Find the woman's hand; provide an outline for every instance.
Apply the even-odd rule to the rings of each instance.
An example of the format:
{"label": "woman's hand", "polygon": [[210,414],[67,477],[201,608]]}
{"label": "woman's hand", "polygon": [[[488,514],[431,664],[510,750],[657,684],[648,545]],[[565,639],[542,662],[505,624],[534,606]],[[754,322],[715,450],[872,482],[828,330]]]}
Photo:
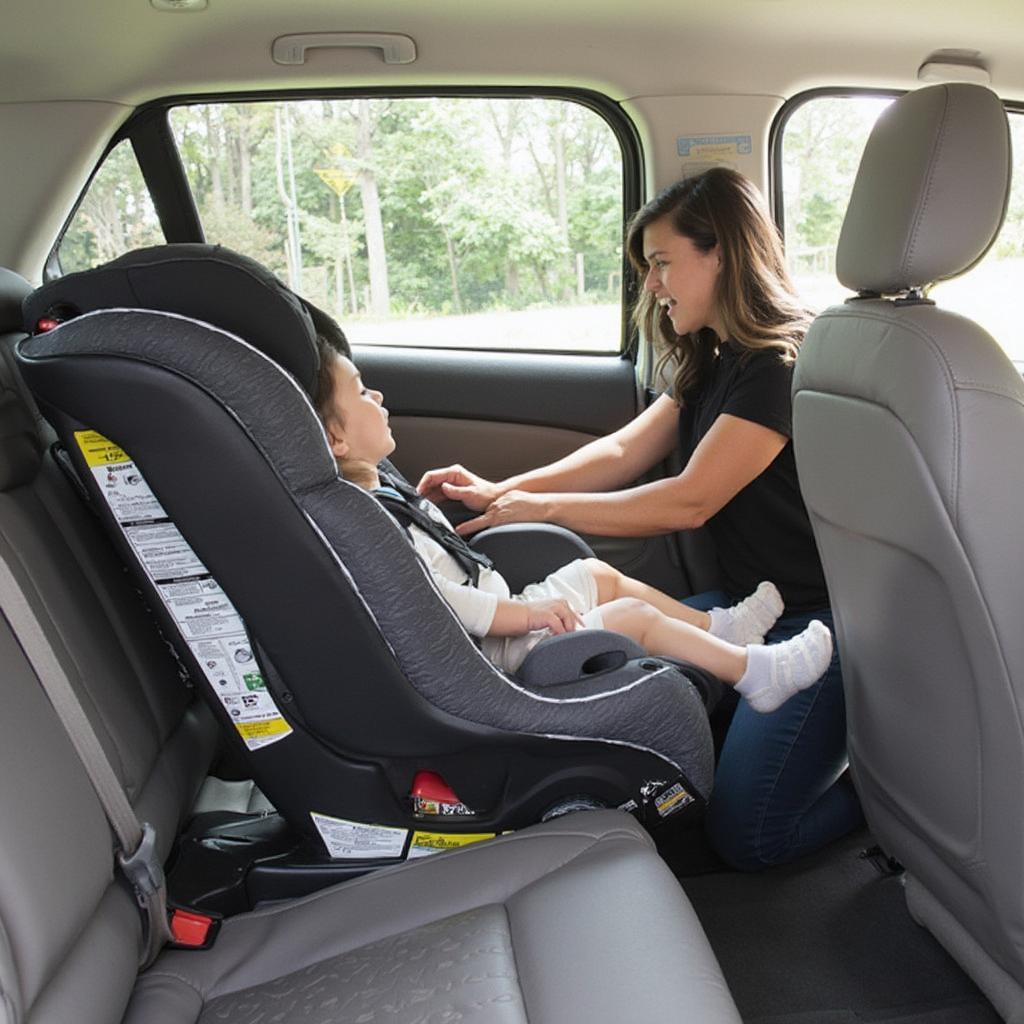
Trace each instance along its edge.
{"label": "woman's hand", "polygon": [[546,495],[522,491],[512,490],[492,500],[484,509],[481,515],[459,524],[456,529],[461,536],[467,536],[487,528],[514,523],[546,521]]}
{"label": "woman's hand", "polygon": [[432,470],[425,473],[417,485],[417,492],[434,503],[446,500],[460,501],[472,511],[481,511],[487,508],[498,495],[497,485],[468,471],[462,466],[458,464],[444,468]]}
{"label": "woman's hand", "polygon": [[556,635],[576,630],[582,623],[581,618],[564,599],[543,599],[521,602],[528,611],[527,631],[531,632],[546,628]]}

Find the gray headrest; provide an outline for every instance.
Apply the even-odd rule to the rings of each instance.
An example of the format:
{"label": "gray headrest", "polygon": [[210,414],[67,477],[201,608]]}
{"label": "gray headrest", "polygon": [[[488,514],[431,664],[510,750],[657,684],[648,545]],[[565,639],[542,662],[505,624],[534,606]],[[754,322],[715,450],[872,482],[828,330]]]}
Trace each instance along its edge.
{"label": "gray headrest", "polygon": [[865,148],[840,236],[837,253],[837,275],[844,286],[854,290],[892,294],[956,276],[973,266],[985,253],[1000,230],[1008,199],[1011,173],[1010,128],[1000,99],[982,86],[956,83],[923,88],[899,98],[880,117]]}
{"label": "gray headrest", "polygon": [[[9,349],[12,339],[4,339],[0,353],[0,491],[8,491],[29,481],[37,471],[43,450],[32,413],[18,385]],[[21,333],[22,302],[32,289],[28,282],[11,271],[0,267],[0,334]]]}
{"label": "gray headrest", "polygon": [[22,330],[22,303],[25,298],[32,290],[31,285],[19,275],[5,268],[0,268],[0,334]]}

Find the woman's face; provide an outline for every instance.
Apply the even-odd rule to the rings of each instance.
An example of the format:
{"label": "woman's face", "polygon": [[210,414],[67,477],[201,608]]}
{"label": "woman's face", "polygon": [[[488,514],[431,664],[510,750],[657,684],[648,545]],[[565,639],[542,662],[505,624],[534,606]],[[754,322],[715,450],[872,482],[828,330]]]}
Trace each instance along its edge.
{"label": "woman's face", "polygon": [[710,326],[720,338],[724,337],[715,299],[716,280],[720,270],[720,251],[717,245],[707,253],[701,252],[688,237],[678,234],[666,217],[647,226],[643,232],[643,254],[648,267],[644,285],[667,314],[677,335],[691,333]]}

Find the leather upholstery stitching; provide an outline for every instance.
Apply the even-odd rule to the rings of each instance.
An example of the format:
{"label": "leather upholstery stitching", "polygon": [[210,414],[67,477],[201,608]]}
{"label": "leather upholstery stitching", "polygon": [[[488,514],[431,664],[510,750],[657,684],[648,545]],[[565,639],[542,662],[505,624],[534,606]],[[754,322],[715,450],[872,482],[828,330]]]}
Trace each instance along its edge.
{"label": "leather upholstery stitching", "polygon": [[945,102],[938,131],[935,136],[928,162],[927,172],[924,182],[924,194],[920,197],[901,269],[905,284],[911,286],[930,283],[911,280],[911,269],[916,250],[917,238],[931,200],[936,171],[940,160],[940,156],[951,119],[950,115],[951,91],[947,87],[943,89]]}
{"label": "leather upholstery stitching", "polygon": [[[833,312],[827,311],[819,316],[816,322],[838,323],[851,316],[861,320],[871,320],[887,325],[890,329],[898,327],[919,338],[944,369],[943,382],[949,401],[950,411],[948,419],[953,432],[949,470],[950,481],[948,489],[941,492],[947,505],[953,509],[951,516],[955,528],[958,528],[960,427],[959,422],[956,377],[944,351],[936,344],[932,335],[918,324],[908,320],[901,320],[891,313],[887,315],[879,310],[869,310],[859,307],[855,309],[845,308]],[[863,395],[844,390],[841,382],[829,381],[829,387],[832,392],[843,396],[864,399]],[[818,390],[818,383],[802,381],[798,390]],[[903,423],[902,419],[890,405],[878,402],[890,411]]]}

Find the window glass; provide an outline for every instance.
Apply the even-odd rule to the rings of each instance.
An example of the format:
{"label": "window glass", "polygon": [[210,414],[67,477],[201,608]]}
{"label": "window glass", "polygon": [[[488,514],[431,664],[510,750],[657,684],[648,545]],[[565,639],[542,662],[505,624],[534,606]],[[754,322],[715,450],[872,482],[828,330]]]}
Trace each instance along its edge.
{"label": "window glass", "polygon": [[174,109],[170,117],[208,240],[244,252],[270,267],[297,291],[336,315],[354,343],[594,351],[615,351],[621,346],[622,153],[614,133],[602,117],[576,102],[536,98],[395,98],[190,105]]}
{"label": "window glass", "polygon": [[163,243],[164,237],[150,196],[130,143],[126,140],[114,147],[94,177],[60,242],[58,256],[62,271],[66,273],[87,269],[113,259],[134,248]]}
{"label": "window glass", "polygon": [[[787,121],[782,140],[782,176],[787,262],[804,301],[816,311],[843,300],[851,294],[835,279],[835,248],[859,160],[874,122],[891,101],[890,97],[832,96],[812,99],[801,105]],[[942,307],[965,315],[988,330],[1020,368],[1024,370],[1024,329],[1014,298],[1024,275],[1024,115],[1009,112],[1014,161],[1013,182],[1006,220],[995,243],[983,261],[965,275],[932,288],[930,294]]]}

